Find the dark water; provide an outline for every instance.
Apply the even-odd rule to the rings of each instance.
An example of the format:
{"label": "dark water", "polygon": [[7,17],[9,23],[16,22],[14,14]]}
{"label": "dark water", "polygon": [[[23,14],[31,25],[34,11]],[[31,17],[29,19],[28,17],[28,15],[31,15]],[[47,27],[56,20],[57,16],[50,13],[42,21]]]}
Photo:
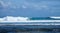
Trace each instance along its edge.
{"label": "dark water", "polygon": [[0,27],[0,33],[60,33],[60,25],[3,25],[1,26]]}
{"label": "dark water", "polygon": [[[34,22],[30,23],[32,22],[26,23],[27,22],[22,23],[21,21],[20,23],[14,22],[16,23],[0,23],[0,33],[60,33],[60,25],[56,25],[56,24],[60,24],[60,22]],[[39,25],[15,25],[16,24],[41,24]],[[12,25],[10,24],[14,24]],[[6,25],[3,25],[4,24]],[[46,25],[47,24],[49,25]]]}

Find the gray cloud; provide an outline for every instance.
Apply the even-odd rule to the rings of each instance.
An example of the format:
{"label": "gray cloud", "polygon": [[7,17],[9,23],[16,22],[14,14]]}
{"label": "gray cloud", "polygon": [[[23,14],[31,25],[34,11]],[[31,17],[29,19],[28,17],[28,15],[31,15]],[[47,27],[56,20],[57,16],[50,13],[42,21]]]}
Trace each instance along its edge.
{"label": "gray cloud", "polygon": [[0,0],[0,2],[4,9],[5,8],[14,8],[14,9],[22,7],[23,8],[29,8],[38,9],[47,8],[47,6],[40,3],[35,3],[33,2],[31,3],[25,0],[26,1],[21,0],[19,4],[17,5],[16,3],[10,2],[11,1],[5,2]]}

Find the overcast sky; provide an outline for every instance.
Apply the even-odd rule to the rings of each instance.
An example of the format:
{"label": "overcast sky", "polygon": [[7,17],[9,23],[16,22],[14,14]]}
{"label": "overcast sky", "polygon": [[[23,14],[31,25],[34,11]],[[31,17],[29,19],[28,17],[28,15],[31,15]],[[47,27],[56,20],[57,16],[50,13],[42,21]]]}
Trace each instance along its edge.
{"label": "overcast sky", "polygon": [[31,17],[42,17],[55,16],[60,16],[60,0],[0,0],[0,17],[11,16],[18,16]]}

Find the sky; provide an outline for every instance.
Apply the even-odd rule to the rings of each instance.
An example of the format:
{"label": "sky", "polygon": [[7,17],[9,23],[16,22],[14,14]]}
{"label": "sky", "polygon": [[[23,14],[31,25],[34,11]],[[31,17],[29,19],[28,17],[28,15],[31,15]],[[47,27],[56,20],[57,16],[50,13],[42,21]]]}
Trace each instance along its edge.
{"label": "sky", "polygon": [[17,16],[30,17],[43,17],[56,16],[60,16],[60,0],[0,0],[0,19],[1,17],[10,16]]}

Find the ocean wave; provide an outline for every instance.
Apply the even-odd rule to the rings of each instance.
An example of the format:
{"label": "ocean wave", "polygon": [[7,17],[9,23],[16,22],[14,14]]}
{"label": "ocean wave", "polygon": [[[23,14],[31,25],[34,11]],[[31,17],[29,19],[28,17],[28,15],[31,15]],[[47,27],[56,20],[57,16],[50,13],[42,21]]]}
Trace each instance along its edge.
{"label": "ocean wave", "polygon": [[26,17],[17,17],[9,16],[5,16],[7,17],[0,18],[0,22],[3,21],[1,22],[6,21],[12,22],[16,22],[19,21],[17,22],[23,21],[24,23],[24,21],[28,22],[29,21],[33,22],[42,21],[40,20],[45,21],[46,20],[47,21],[58,20],[60,21],[60,17],[30,17],[32,18]]}
{"label": "ocean wave", "polygon": [[11,16],[7,16],[3,18],[0,18],[0,21],[26,21],[30,18],[26,17],[15,17]]}

